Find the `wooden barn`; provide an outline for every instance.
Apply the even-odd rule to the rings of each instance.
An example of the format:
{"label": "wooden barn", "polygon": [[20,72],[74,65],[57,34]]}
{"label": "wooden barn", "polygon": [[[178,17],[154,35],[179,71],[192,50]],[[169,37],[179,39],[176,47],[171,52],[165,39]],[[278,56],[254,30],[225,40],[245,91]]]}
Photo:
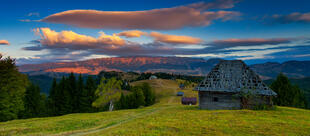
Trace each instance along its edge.
{"label": "wooden barn", "polygon": [[261,105],[268,106],[273,106],[272,97],[278,95],[273,91],[266,85],[262,81],[259,76],[246,65],[243,61],[239,60],[223,60],[213,68],[207,76],[194,90],[198,91],[199,99],[199,105],[200,109],[240,109],[245,108],[249,109],[254,108]]}

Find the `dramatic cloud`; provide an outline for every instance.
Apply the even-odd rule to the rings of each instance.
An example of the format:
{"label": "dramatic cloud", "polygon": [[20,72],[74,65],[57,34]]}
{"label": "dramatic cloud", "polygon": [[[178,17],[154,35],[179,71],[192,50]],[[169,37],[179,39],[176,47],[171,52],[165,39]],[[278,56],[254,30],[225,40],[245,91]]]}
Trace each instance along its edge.
{"label": "dramatic cloud", "polygon": [[151,32],[149,35],[147,32],[143,32],[138,30],[130,30],[132,31],[127,31],[121,32],[115,35],[120,36],[124,36],[128,38],[137,37],[141,37],[142,35],[147,36],[154,38],[155,42],[159,42],[173,44],[198,44],[202,42],[202,40],[201,39],[188,36],[184,36],[172,35],[164,34],[157,32]]}
{"label": "dramatic cloud", "polygon": [[243,46],[266,45],[266,44],[271,45],[273,45],[285,43],[288,43],[292,40],[288,38],[281,38],[267,39],[257,38],[253,38],[251,39],[230,39],[220,40],[216,40],[210,43],[210,45],[219,48],[219,47],[223,47],[227,48],[228,47]]}
{"label": "dramatic cloud", "polygon": [[202,42],[202,40],[201,39],[188,36],[183,36],[171,35],[163,34],[156,32],[152,32],[148,35],[154,38],[156,40],[154,41],[160,42],[174,44],[198,44]]}
{"label": "dramatic cloud", "polygon": [[127,31],[116,34],[111,35],[107,35],[102,32],[100,36],[97,38],[85,35],[78,34],[74,32],[70,31],[65,31],[57,32],[52,30],[48,28],[38,28],[33,30],[36,35],[40,36],[40,39],[31,41],[29,44],[34,44],[34,46],[24,47],[23,50],[35,51],[39,51],[43,50],[46,52],[44,55],[34,56],[40,58],[35,61],[43,60],[41,59],[47,60],[53,58],[54,60],[65,61],[79,60],[82,58],[88,58],[93,55],[122,56],[135,56],[139,55],[148,56],[154,56],[163,55],[163,56],[181,53],[185,51],[190,51],[193,49],[186,49],[178,48],[177,44],[192,44],[197,43],[201,41],[200,39],[187,36],[166,35],[164,34],[153,32],[150,34],[140,31],[140,33],[149,37],[154,37],[154,42],[144,44],[128,41],[121,39],[118,35],[126,36],[135,31]]}
{"label": "dramatic cloud", "polygon": [[138,37],[144,35],[151,37],[155,39],[153,44],[149,44],[148,46],[157,46],[161,48],[166,48],[162,43],[175,44],[197,44],[202,42],[201,39],[188,36],[182,36],[162,34],[157,32],[152,32],[149,34],[145,32],[135,30],[131,31],[126,31],[111,35],[107,35],[103,32],[99,32],[100,36],[97,38],[90,36],[80,34],[70,31],[64,31],[58,32],[54,31],[49,28],[37,28],[32,31],[41,38],[38,40],[31,41],[30,44],[40,44],[38,46],[27,47],[23,49],[30,50],[39,50],[47,48],[66,48],[78,50],[79,49],[99,49],[99,48],[107,50],[107,48],[114,48],[112,49],[118,48],[122,46],[128,46],[136,49],[141,48],[142,44],[127,41],[118,36],[134,37]]}
{"label": "dramatic cloud", "polygon": [[[103,56],[107,57],[112,56],[168,56],[191,57],[199,57],[212,58],[216,57],[234,59],[252,60],[259,59],[281,57],[285,57],[280,54],[284,52],[286,53],[290,52],[294,55],[303,54],[308,54],[310,45],[308,39],[300,38],[285,38],[263,39],[259,38],[239,39],[231,39],[217,40],[207,43],[204,42],[200,39],[187,36],[168,35],[155,32],[148,33],[140,31],[126,31],[111,35],[107,35],[102,32],[98,38],[80,34],[70,31],[64,31],[58,32],[51,30],[48,28],[40,28],[34,29],[34,33],[40,36],[40,39],[31,41],[30,44],[34,44],[34,46],[22,48],[25,50],[36,51],[43,50],[43,54],[32,56],[35,58],[28,58],[20,61],[28,62],[32,61],[37,62],[42,62],[51,60],[58,61],[72,61],[88,59],[97,56]],[[154,41],[149,43],[138,43],[119,38],[120,35],[128,37],[138,37],[137,35],[133,36],[136,32],[154,39]],[[194,48],[193,45],[198,45],[202,48]],[[182,48],[186,45],[189,48]]]}
{"label": "dramatic cloud", "polygon": [[139,37],[143,35],[148,35],[146,34],[148,33],[137,30],[132,30],[130,31],[126,31],[118,33],[117,36],[124,36],[128,38]]}
{"label": "dramatic cloud", "polygon": [[298,22],[301,23],[310,23],[310,12],[308,13],[302,13],[294,12],[296,13],[292,13],[287,15],[273,15],[272,18],[272,22],[277,23],[285,24]]}
{"label": "dramatic cloud", "polygon": [[188,27],[206,26],[210,24],[213,20],[220,20],[225,21],[233,19],[238,16],[240,16],[240,12],[226,11],[205,11],[212,9],[222,9],[229,8],[233,7],[236,2],[232,0],[218,0],[213,2],[207,3],[203,2],[191,4],[186,6],[182,6],[170,8],[155,9],[151,10],[139,11],[109,11],[87,10],[70,10],[54,14],[44,18],[39,21],[46,22],[64,24],[71,25],[79,27],[92,28],[99,28],[122,29],[156,29],[161,30],[176,29],[185,27],[190,26]]}
{"label": "dramatic cloud", "polygon": [[10,43],[6,40],[0,40],[0,45],[10,45]]}
{"label": "dramatic cloud", "polygon": [[56,48],[94,48],[94,46],[109,46],[113,47],[117,46],[121,46],[125,45],[126,41],[122,39],[118,36],[114,34],[115,35],[106,35],[105,33],[101,32],[100,33],[100,37],[96,38],[89,36],[78,34],[74,32],[70,31],[65,31],[57,32],[52,30],[48,28],[36,28],[38,29],[34,29],[35,34],[40,36],[41,38],[39,41],[41,45],[46,46],[50,46],[51,48],[55,47]]}

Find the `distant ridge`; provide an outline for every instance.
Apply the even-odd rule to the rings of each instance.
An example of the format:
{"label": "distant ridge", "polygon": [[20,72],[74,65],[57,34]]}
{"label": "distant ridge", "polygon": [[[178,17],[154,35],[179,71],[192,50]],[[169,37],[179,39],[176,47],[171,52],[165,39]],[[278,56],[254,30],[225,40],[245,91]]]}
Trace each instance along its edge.
{"label": "distant ridge", "polygon": [[[127,72],[131,71],[136,72],[160,72],[180,74],[195,75],[206,75],[221,59],[211,59],[207,60],[200,58],[174,57],[120,57],[106,58],[92,59],[83,61],[69,62],[43,63],[44,64],[28,64],[19,66],[20,72],[27,73],[30,75],[37,75],[49,73],[67,73],[74,72],[72,73],[92,74],[94,75],[99,73],[101,71],[122,71]],[[251,68],[256,72],[264,79],[268,79],[276,77],[280,72],[285,74],[290,77],[299,78],[306,77],[310,76],[310,61],[288,61],[283,63],[278,63],[270,62],[259,64],[250,65]]]}
{"label": "distant ridge", "polygon": [[127,71],[142,72],[161,72],[174,73],[196,75],[203,75],[208,73],[212,67],[220,61],[220,59],[215,59],[207,60],[199,58],[167,57],[115,57],[111,58],[106,58],[92,59],[83,61],[71,62],[58,62],[54,63],[32,64],[28,64],[19,66],[20,72],[36,74],[47,72],[53,72],[70,73],[70,72],[86,74],[98,74],[101,70],[108,71],[122,71],[129,72]]}
{"label": "distant ridge", "polygon": [[257,72],[257,73],[266,77],[274,78],[281,72],[288,76],[288,77],[295,78],[300,78],[309,77],[310,75],[310,61],[285,61],[287,62],[280,63],[270,62],[259,64],[255,64],[250,66],[253,70]]}

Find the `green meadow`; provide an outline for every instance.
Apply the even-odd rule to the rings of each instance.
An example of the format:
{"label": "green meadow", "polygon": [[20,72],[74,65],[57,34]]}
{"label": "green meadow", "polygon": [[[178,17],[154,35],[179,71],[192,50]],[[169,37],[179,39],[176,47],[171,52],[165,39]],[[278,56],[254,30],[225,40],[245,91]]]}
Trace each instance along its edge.
{"label": "green meadow", "polygon": [[[0,135],[32,135],[30,136],[51,135],[59,136],[66,135],[112,135],[128,135],[132,136],[139,135],[163,135],[167,136],[184,135],[208,135],[212,136],[217,135],[238,135],[242,136],[251,135],[277,135],[281,136],[286,135],[298,135],[305,136],[310,135],[310,110],[306,110],[286,107],[278,107],[274,110],[199,110],[197,106],[187,106],[181,105],[180,98],[175,95],[178,90],[178,83],[170,80],[155,79],[157,80],[151,80],[139,81],[131,84],[139,84],[143,82],[149,82],[154,89],[158,97],[156,105],[148,107],[144,107],[137,109],[125,110],[121,110],[110,112],[88,113],[71,114],[57,117],[36,118],[20,120],[14,120],[0,123]],[[197,96],[197,92],[192,91],[192,88],[186,88],[184,91],[186,96]]]}

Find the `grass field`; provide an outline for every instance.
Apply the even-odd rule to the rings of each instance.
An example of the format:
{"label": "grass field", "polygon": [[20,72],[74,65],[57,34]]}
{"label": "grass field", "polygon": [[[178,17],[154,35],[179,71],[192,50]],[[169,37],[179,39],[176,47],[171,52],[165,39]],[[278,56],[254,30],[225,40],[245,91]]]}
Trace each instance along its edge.
{"label": "grass field", "polygon": [[[130,110],[122,110],[110,112],[93,113],[73,114],[56,117],[41,118],[37,118],[21,120],[16,120],[0,123],[0,135],[76,135],[145,135],[195,135],[238,135],[242,136],[247,135],[277,135],[281,136],[286,135],[310,135],[310,110],[306,110],[284,107],[277,107],[276,110],[266,111],[240,110],[199,110],[197,106],[184,106],[180,104],[180,97],[174,96],[178,90],[178,85],[175,81],[158,79],[152,80],[140,81],[132,84],[138,84],[142,82],[149,82],[155,90],[159,98],[158,103],[150,107]],[[196,96],[198,92],[193,92],[190,88],[183,90],[186,96]]]}

